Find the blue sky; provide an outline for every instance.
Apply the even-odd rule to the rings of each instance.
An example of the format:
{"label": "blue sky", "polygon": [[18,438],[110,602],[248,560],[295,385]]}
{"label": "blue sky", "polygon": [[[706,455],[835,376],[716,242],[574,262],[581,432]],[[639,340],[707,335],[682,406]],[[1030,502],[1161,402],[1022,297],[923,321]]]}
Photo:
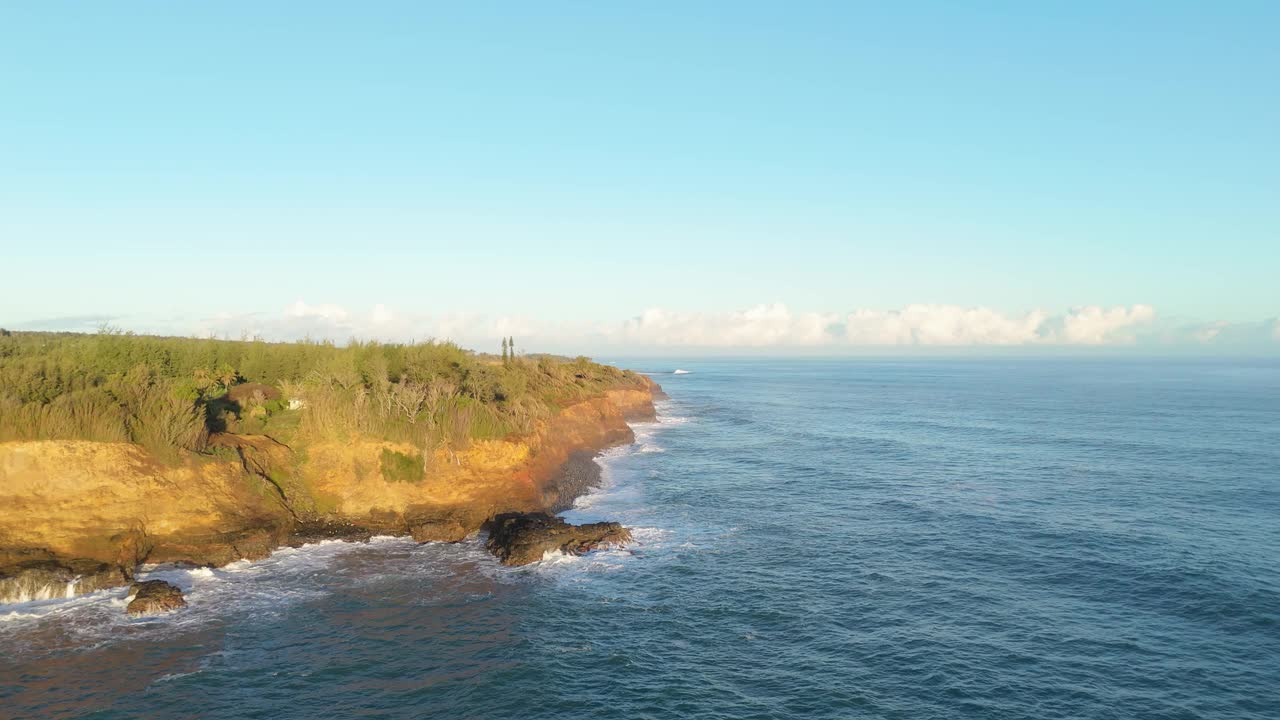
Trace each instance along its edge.
{"label": "blue sky", "polygon": [[674,347],[852,348],[865,345],[978,345],[1147,343],[1280,349],[1280,52],[1277,3],[744,3],[375,3],[42,3],[0,7],[0,236],[7,273],[0,289],[0,325],[33,328],[91,327],[104,318],[128,328],[189,334],[449,336],[474,346],[514,331],[533,344],[564,351]]}

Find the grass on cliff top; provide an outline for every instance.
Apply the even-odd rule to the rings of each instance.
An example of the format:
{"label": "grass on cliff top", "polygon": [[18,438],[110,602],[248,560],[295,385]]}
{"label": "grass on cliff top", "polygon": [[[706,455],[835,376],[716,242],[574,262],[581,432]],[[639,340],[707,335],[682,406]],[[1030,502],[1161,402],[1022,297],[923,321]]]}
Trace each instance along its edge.
{"label": "grass on cliff top", "polygon": [[0,440],[77,439],[143,444],[162,459],[177,460],[185,454],[207,452],[209,435],[221,432],[267,434],[289,445],[363,437],[410,443],[429,456],[439,449],[459,449],[475,438],[498,438],[531,431],[535,423],[563,406],[613,387],[643,385],[635,374],[581,358],[569,359],[545,355],[501,357],[470,352],[448,342],[393,344],[354,341],[342,347],[329,342],[278,343],[144,336],[106,329],[96,334],[18,332],[0,331]]}

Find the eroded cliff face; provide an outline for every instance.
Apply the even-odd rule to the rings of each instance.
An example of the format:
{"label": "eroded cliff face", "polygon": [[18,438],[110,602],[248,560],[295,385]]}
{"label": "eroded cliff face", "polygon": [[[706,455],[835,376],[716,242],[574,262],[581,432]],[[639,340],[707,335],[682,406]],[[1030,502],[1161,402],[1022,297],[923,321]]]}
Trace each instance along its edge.
{"label": "eroded cliff face", "polygon": [[371,440],[313,445],[298,454],[262,436],[230,436],[223,441],[240,459],[191,458],[177,466],[159,464],[136,445],[80,441],[0,442],[0,602],[50,597],[127,583],[138,563],[185,561],[206,566],[264,557],[301,528],[346,528],[354,535],[371,532],[413,535],[420,540],[460,540],[497,513],[538,510],[563,505],[567,496],[583,488],[558,481],[567,462],[634,439],[626,420],[653,419],[655,385],[649,381],[644,389],[621,389],[565,407],[524,438],[477,442],[457,452],[439,451],[429,462],[421,482],[389,481],[381,466],[388,450],[413,456],[413,447]]}
{"label": "eroded cliff face", "polygon": [[129,444],[76,441],[43,441],[0,443],[0,548],[40,548],[60,556],[83,558],[129,566],[160,553],[180,560],[184,548],[208,537],[222,537],[249,529],[277,526],[290,515],[277,494],[235,462],[192,459],[179,466],[166,466],[152,461],[141,447]]}

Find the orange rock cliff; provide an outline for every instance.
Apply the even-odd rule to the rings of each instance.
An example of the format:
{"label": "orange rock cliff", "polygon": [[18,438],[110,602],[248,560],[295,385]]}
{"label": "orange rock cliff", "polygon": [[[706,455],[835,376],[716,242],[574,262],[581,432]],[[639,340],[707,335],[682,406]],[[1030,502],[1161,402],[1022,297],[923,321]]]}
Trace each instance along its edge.
{"label": "orange rock cliff", "polygon": [[563,480],[569,470],[604,448],[633,441],[628,421],[652,419],[659,386],[646,379],[644,389],[615,389],[564,408],[523,437],[473,442],[467,449],[437,453],[421,481],[393,481],[382,470],[388,451],[414,453],[411,447],[372,439],[313,445],[298,453],[264,436],[231,436],[221,441],[236,450],[239,460],[189,459],[176,465],[157,462],[139,445],[85,441],[0,442],[0,603],[83,593],[126,583],[140,563],[179,562],[218,566],[241,559],[261,559],[282,544],[320,537],[366,537],[370,534],[411,534],[420,541],[458,541],[479,529],[486,519],[501,512],[555,509],[567,506],[586,487]]}

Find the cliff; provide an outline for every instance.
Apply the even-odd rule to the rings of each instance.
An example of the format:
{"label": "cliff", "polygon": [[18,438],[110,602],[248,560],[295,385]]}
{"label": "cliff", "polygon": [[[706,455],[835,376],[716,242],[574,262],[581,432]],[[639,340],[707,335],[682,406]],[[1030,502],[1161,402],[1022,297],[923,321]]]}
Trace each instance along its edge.
{"label": "cliff", "polygon": [[0,442],[0,603],[83,592],[127,583],[138,564],[177,561],[216,566],[240,559],[261,559],[279,545],[320,535],[412,534],[419,540],[459,540],[478,529],[486,519],[500,513],[562,507],[584,488],[561,480],[566,470],[602,449],[633,440],[627,420],[652,419],[656,385],[646,380],[643,389],[621,388],[563,407],[522,437],[474,441],[464,449],[436,452],[419,479],[400,479],[386,464],[415,454],[413,447],[369,439],[317,444],[294,450],[263,436],[225,434],[214,439],[215,444],[235,451],[214,456],[191,456],[177,463],[160,463],[138,444],[55,440]]}

